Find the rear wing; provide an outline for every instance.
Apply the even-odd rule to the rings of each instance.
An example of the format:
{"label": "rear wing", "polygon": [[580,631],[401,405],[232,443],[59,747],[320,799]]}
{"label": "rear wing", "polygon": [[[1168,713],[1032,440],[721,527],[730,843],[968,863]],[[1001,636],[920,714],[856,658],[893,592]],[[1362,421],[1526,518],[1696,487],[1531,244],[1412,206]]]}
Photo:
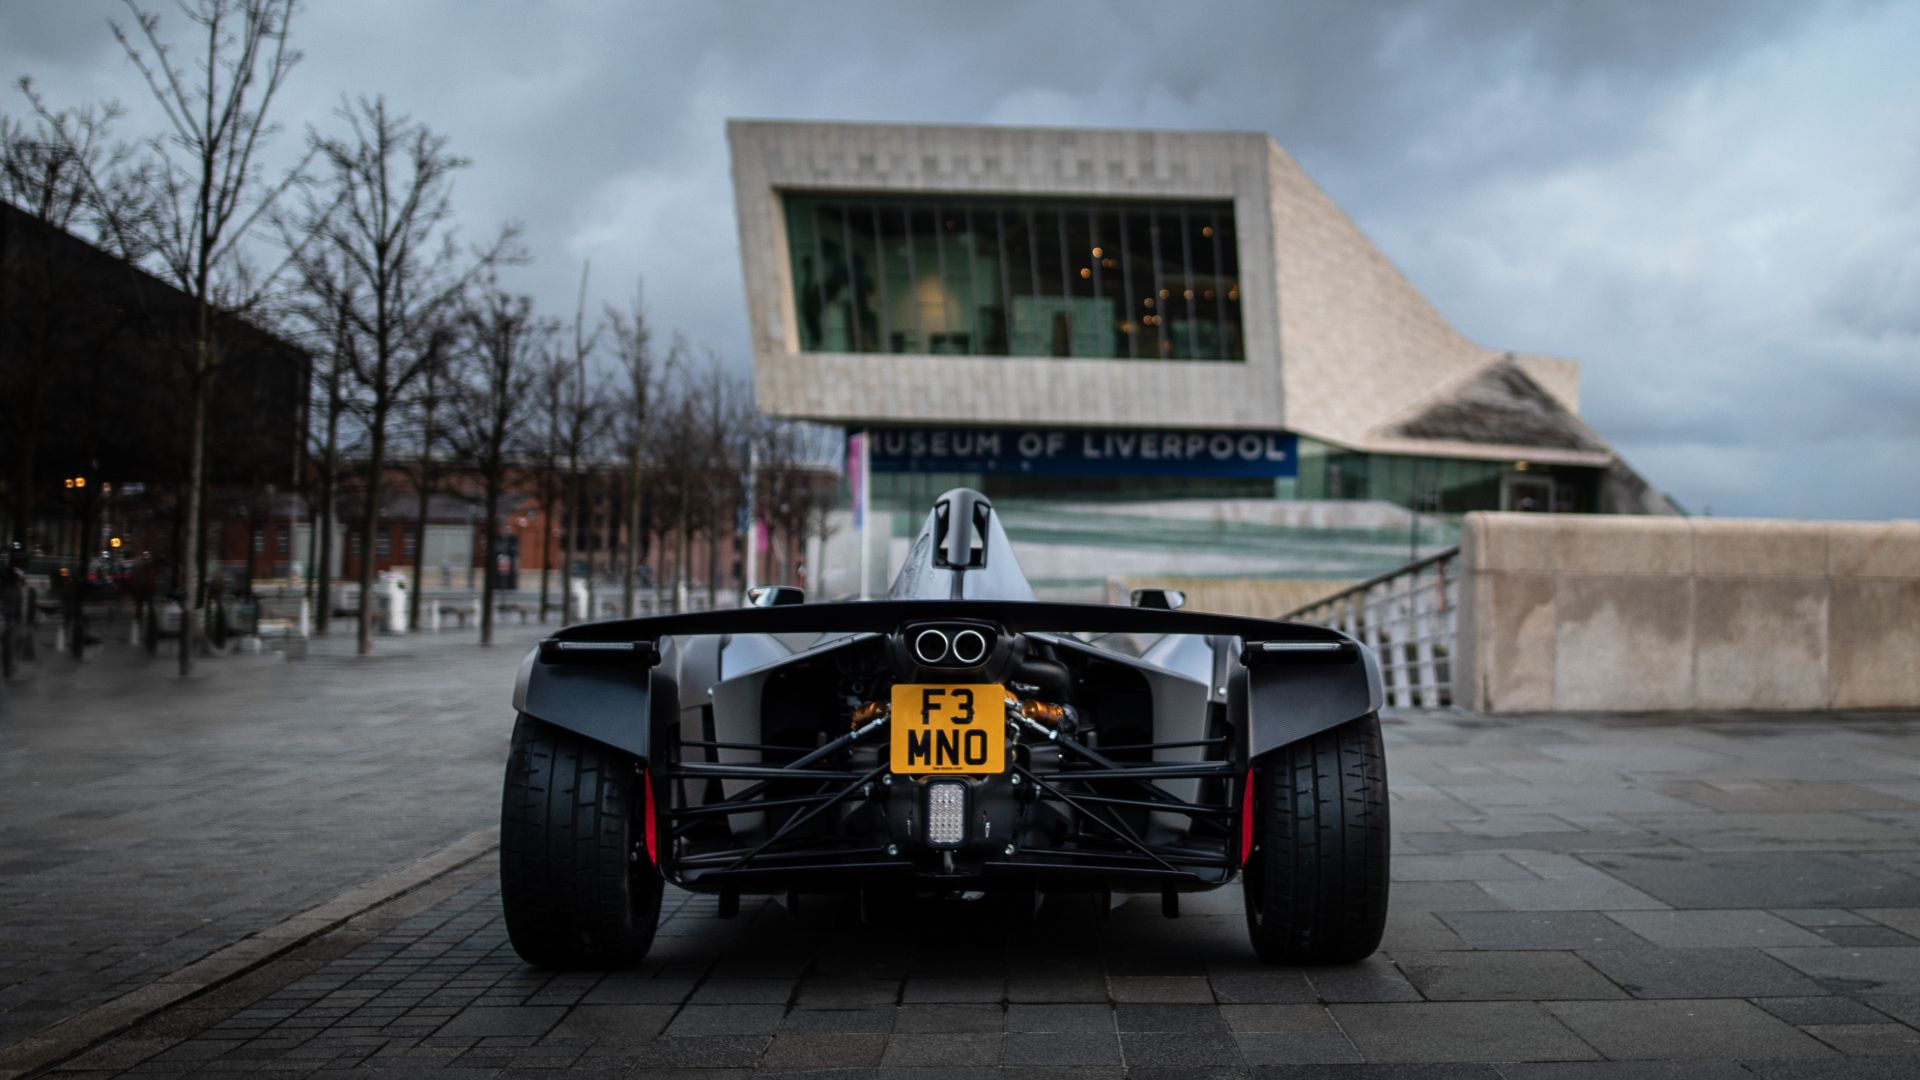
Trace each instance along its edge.
{"label": "rear wing", "polygon": [[1340,662],[1354,660],[1360,645],[1337,631],[1314,625],[1210,613],[1092,604],[991,600],[887,600],[728,609],[588,623],[565,628],[542,644],[543,660],[550,651],[554,662],[620,652],[579,647],[594,643],[621,644],[638,660],[662,639],[679,636],[763,633],[889,633],[915,620],[960,617],[996,622],[1013,631],[1208,635],[1240,638],[1246,646],[1243,661],[1251,665],[1299,661]]}
{"label": "rear wing", "polygon": [[1248,759],[1378,710],[1383,701],[1380,673],[1371,651],[1341,632],[1315,625],[1210,613],[1103,605],[1001,600],[885,600],[730,609],[588,623],[565,628],[539,644],[524,661],[513,699],[517,710],[645,758],[651,751],[650,715],[678,708],[663,695],[678,693],[656,668],[665,640],[690,636],[811,633],[890,634],[912,621],[960,617],[994,622],[1012,632],[1189,635],[1236,639],[1239,668],[1230,675],[1229,714],[1245,738],[1241,751]]}

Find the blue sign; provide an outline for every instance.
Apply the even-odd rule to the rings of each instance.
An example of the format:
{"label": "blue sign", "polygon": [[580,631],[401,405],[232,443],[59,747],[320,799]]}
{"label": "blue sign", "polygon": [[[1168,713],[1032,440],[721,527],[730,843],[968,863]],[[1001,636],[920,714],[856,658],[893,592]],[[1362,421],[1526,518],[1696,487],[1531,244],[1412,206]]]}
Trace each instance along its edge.
{"label": "blue sign", "polygon": [[1016,428],[927,427],[871,429],[870,461],[873,472],[971,472],[1043,475],[1119,475],[1276,478],[1297,476],[1297,437],[1292,433],[1174,429]]}

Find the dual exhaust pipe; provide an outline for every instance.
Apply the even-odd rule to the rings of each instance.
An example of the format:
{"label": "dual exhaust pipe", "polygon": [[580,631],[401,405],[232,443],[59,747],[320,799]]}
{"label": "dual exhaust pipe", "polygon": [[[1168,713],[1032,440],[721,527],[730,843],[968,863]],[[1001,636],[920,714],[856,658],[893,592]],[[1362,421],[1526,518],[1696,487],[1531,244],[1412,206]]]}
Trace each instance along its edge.
{"label": "dual exhaust pipe", "polygon": [[978,630],[969,628],[961,629],[951,635],[939,629],[928,628],[920,631],[913,637],[912,648],[915,656],[922,664],[933,665],[949,662],[970,666],[980,663],[988,655],[990,643],[986,636]]}

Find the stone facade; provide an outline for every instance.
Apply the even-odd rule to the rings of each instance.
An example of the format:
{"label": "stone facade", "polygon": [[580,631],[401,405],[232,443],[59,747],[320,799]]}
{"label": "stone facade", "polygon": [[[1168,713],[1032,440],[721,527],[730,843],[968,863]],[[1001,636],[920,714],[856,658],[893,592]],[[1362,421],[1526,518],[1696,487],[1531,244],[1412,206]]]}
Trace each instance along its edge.
{"label": "stone facade", "polygon": [[[735,121],[728,128],[758,400],[768,413],[846,423],[990,423],[1286,429],[1356,450],[1496,459],[1525,456],[1528,446],[1425,441],[1388,434],[1405,413],[1448,387],[1464,384],[1509,356],[1464,339],[1281,149],[1265,134]],[[935,356],[806,352],[800,348],[782,193],[821,191],[1232,199],[1238,241],[1245,362],[1069,359],[1011,356]],[[1578,409],[1578,365],[1548,357],[1515,357],[1519,369],[1571,412]],[[1606,449],[1560,454],[1564,463],[1605,466],[1613,455]]]}
{"label": "stone facade", "polygon": [[1282,428],[1279,333],[1273,304],[1243,302],[1243,326],[1249,359],[1245,363],[1139,362],[1016,357],[914,356],[801,352],[780,193],[800,189],[1232,199],[1241,240],[1242,297],[1275,295],[1272,249],[1246,238],[1270,235],[1265,136],[969,127],[817,124],[732,121],[729,127],[758,402],[769,413],[834,421],[1004,423]]}

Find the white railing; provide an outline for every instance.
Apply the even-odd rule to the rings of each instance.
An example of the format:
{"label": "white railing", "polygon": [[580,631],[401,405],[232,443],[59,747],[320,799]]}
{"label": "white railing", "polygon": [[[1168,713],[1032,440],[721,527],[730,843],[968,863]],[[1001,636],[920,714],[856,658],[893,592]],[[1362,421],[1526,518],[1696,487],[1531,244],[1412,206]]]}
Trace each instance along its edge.
{"label": "white railing", "polygon": [[1459,548],[1455,546],[1287,613],[1282,618],[1335,628],[1365,643],[1378,657],[1388,703],[1396,707],[1438,707],[1454,703],[1453,676],[1458,606]]}

